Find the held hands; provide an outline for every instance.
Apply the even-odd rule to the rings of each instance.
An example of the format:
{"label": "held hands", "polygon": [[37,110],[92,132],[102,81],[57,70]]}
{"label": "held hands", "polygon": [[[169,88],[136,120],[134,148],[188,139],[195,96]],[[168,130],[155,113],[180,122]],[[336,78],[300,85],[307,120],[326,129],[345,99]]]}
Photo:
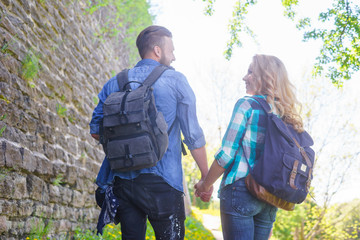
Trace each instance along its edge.
{"label": "held hands", "polygon": [[213,186],[208,187],[204,185],[204,180],[200,180],[197,184],[194,185],[195,191],[195,196],[200,198],[203,202],[209,202],[213,191]]}

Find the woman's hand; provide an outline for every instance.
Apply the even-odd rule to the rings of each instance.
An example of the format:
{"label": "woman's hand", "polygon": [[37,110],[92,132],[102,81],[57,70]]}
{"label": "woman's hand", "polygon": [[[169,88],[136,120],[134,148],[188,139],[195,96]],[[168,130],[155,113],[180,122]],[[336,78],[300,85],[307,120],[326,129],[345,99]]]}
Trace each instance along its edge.
{"label": "woman's hand", "polygon": [[209,202],[210,201],[213,190],[213,186],[207,186],[204,184],[204,180],[200,180],[197,184],[194,185],[195,191],[195,195],[196,197],[200,197],[201,200],[205,202]]}

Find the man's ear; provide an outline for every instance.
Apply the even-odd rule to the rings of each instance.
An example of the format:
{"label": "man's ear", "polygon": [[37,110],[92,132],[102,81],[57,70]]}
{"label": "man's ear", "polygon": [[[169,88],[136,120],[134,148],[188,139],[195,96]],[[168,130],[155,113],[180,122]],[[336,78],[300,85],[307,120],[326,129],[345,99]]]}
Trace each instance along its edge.
{"label": "man's ear", "polygon": [[157,57],[160,58],[161,58],[161,51],[162,51],[160,47],[159,46],[155,46],[154,48],[154,52]]}

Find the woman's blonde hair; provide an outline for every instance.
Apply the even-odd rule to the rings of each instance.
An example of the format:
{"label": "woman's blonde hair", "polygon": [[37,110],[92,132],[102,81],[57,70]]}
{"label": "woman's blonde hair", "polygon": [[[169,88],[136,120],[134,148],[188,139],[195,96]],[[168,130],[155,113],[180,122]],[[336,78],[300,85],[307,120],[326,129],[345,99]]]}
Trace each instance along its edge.
{"label": "woman's blonde hair", "polygon": [[267,97],[267,102],[276,108],[276,113],[286,122],[290,124],[299,132],[304,131],[302,119],[299,113],[301,106],[295,95],[295,86],[289,81],[287,72],[285,67],[281,60],[274,56],[264,55],[255,55],[251,65],[255,89],[255,94],[266,95]]}

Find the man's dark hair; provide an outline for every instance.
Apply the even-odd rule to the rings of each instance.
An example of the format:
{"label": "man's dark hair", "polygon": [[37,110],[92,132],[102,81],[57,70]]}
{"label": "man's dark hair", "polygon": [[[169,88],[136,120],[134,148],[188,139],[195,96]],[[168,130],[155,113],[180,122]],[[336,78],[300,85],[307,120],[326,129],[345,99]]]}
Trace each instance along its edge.
{"label": "man's dark hair", "polygon": [[136,41],[136,45],[138,49],[141,58],[143,59],[147,52],[152,50],[155,46],[163,47],[163,37],[172,37],[172,33],[167,29],[165,27],[153,25],[144,29],[138,36]]}

